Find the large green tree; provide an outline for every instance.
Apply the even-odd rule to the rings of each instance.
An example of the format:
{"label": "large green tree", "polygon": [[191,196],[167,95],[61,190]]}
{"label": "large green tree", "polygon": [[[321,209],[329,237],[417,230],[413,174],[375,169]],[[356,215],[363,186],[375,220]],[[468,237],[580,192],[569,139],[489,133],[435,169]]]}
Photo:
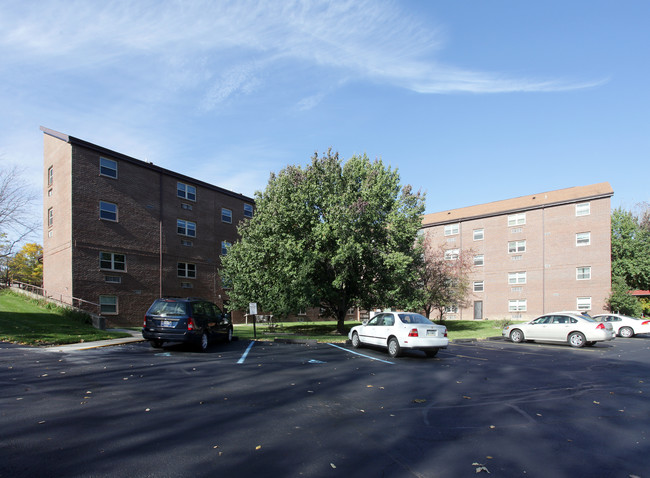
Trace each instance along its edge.
{"label": "large green tree", "polygon": [[618,276],[613,276],[612,292],[607,301],[610,311],[634,317],[638,317],[642,315],[643,311],[642,303],[634,296],[629,294],[630,290],[622,277]]}
{"label": "large green tree", "polygon": [[346,313],[351,307],[369,308],[395,306],[407,303],[412,290],[404,286],[412,282],[413,264],[419,255],[416,238],[424,208],[424,194],[413,192],[410,186],[401,186],[398,172],[384,165],[381,160],[370,161],[366,156],[354,156],[345,162],[330,150],[322,156],[315,154],[307,167],[289,166],[276,175],[272,174],[265,191],[256,193],[256,208],[254,217],[239,226],[240,240],[231,246],[223,259],[221,273],[230,288],[231,308],[246,308],[249,302],[256,302],[266,311],[279,315],[289,314],[306,307],[320,307],[326,316],[337,318],[337,331],[342,332]]}
{"label": "large green tree", "polygon": [[628,287],[632,289],[650,289],[650,230],[644,224],[644,216],[639,217],[618,207],[613,212],[611,218],[612,276],[623,278]]}

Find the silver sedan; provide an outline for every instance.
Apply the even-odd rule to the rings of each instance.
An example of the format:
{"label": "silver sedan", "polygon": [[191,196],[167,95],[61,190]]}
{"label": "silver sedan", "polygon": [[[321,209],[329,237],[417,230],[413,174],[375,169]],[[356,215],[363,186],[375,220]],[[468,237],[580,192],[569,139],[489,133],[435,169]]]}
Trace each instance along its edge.
{"label": "silver sedan", "polygon": [[631,337],[639,333],[644,334],[650,333],[650,320],[631,317],[619,314],[600,314],[592,317],[599,322],[611,323],[616,334],[626,338]]}
{"label": "silver sedan", "polygon": [[503,337],[508,338],[514,342],[522,342],[526,340],[531,340],[543,342],[552,342],[567,343],[574,347],[582,347],[586,345],[592,345],[597,342],[611,340],[616,336],[611,323],[604,323],[598,322],[591,318],[581,315],[561,312],[542,315],[527,323],[515,324],[505,327],[502,332]]}
{"label": "silver sedan", "polygon": [[392,358],[401,355],[403,349],[415,349],[424,351],[429,358],[436,355],[439,349],[447,347],[449,342],[446,327],[434,323],[425,317],[417,313],[407,312],[385,312],[377,315],[360,325],[353,327],[350,331],[348,336],[355,349],[364,345],[381,347],[387,349]]}

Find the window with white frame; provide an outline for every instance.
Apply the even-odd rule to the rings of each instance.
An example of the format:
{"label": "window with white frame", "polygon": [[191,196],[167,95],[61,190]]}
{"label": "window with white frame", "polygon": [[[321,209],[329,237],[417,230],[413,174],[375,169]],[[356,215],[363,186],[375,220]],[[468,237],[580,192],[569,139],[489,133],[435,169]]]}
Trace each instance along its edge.
{"label": "window with white frame", "polygon": [[582,267],[577,267],[576,270],[576,279],[579,280],[590,280],[591,278],[591,267],[589,266],[584,266]]}
{"label": "window with white frame", "polygon": [[177,195],[179,198],[186,199],[192,201],[196,201],[196,187],[181,182],[177,182]]}
{"label": "window with white frame", "polygon": [[196,223],[189,221],[177,219],[177,232],[178,234],[190,237],[196,237]]}
{"label": "window with white frame", "polygon": [[117,276],[107,275],[105,276],[104,277],[104,281],[107,283],[113,283],[117,284],[121,283],[121,276]]}
{"label": "window with white frame", "polygon": [[521,253],[526,251],[526,242],[525,240],[522,240],[518,241],[512,241],[508,242],[508,253]]}
{"label": "window with white frame", "polygon": [[48,168],[47,175],[47,182],[48,186],[52,186],[53,184],[53,166],[51,166]]}
{"label": "window with white frame", "polygon": [[459,310],[457,305],[452,305],[444,308],[444,312],[446,313],[453,314],[457,314]]}
{"label": "window with white frame", "polygon": [[177,265],[177,273],[178,277],[185,278],[192,278],[192,279],[196,278],[196,265],[192,263],[178,262]]}
{"label": "window with white frame", "polygon": [[48,211],[48,227],[52,227],[53,225],[53,208],[49,208]]}
{"label": "window with white frame", "polygon": [[244,217],[251,218],[253,217],[253,206],[249,204],[244,204]]}
{"label": "window with white frame", "polygon": [[589,202],[585,203],[576,204],[575,208],[575,212],[576,216],[583,216],[590,215],[590,203]]}
{"label": "window with white frame", "polygon": [[222,208],[221,213],[222,222],[230,224],[232,223],[232,210],[226,208]]}
{"label": "window with white frame", "polygon": [[527,275],[526,271],[520,271],[516,272],[509,272],[508,275],[508,284],[524,284],[526,283]]}
{"label": "window with white frame", "polygon": [[576,236],[576,246],[586,246],[590,245],[590,232],[583,232],[581,233],[577,233]]}
{"label": "window with white frame", "polygon": [[578,297],[577,300],[577,309],[580,310],[591,310],[591,297]]}
{"label": "window with white frame", "polygon": [[459,249],[449,249],[445,251],[444,255],[444,259],[447,260],[457,260],[459,256]]}
{"label": "window with white frame", "polygon": [[459,233],[459,224],[458,223],[454,224],[445,225],[444,230],[444,235],[446,236],[455,235]]}
{"label": "window with white frame", "polygon": [[99,297],[100,311],[101,314],[110,315],[116,315],[118,312],[118,300],[117,296],[102,295]]}
{"label": "window with white frame", "polygon": [[223,255],[227,255],[228,249],[232,244],[230,242],[226,241],[222,241],[221,244],[221,254]]}
{"label": "window with white frame", "polygon": [[100,219],[105,220],[116,222],[118,221],[118,207],[116,204],[103,201],[99,201],[99,208],[100,212],[99,213]]}
{"label": "window with white frame", "polygon": [[508,307],[509,312],[515,312],[526,311],[527,309],[527,299],[516,299],[512,300],[509,300]]}
{"label": "window with white frame", "polygon": [[481,229],[477,229],[473,230],[473,240],[476,241],[483,240],[484,238],[484,230],[482,227]]}
{"label": "window with white frame", "polygon": [[100,269],[104,270],[121,271],[126,271],[126,256],[122,254],[110,252],[99,252]]}
{"label": "window with white frame", "polygon": [[474,281],[473,284],[473,291],[476,292],[483,292],[484,290],[484,281]]}
{"label": "window with white frame", "polygon": [[118,170],[117,161],[111,160],[106,158],[100,157],[99,168],[99,172],[101,176],[111,177],[109,178],[117,179],[118,175]]}
{"label": "window with white frame", "polygon": [[526,213],[516,213],[518,214],[513,214],[508,216],[508,226],[513,226],[522,225],[526,224]]}
{"label": "window with white frame", "polygon": [[484,266],[484,255],[482,254],[478,255],[475,255],[473,259],[474,259],[473,262],[474,266]]}

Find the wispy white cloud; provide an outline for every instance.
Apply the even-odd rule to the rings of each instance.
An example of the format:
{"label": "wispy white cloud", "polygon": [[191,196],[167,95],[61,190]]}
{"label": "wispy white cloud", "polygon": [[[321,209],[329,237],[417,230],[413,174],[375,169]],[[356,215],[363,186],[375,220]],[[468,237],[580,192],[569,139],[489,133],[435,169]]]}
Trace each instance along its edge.
{"label": "wispy white cloud", "polygon": [[259,76],[261,67],[259,65],[247,64],[243,64],[227,70],[216,79],[205,95],[201,104],[201,108],[208,111],[213,109],[218,104],[237,94],[250,94],[258,88],[261,83]]}
{"label": "wispy white cloud", "polygon": [[[20,0],[5,2],[0,20],[0,40],[5,66],[35,63],[49,71],[68,71],[79,75],[109,72],[117,66],[131,78],[115,79],[117,84],[128,79],[132,96],[159,100],[174,92],[201,91],[203,100],[194,106],[204,111],[214,108],[226,99],[255,92],[283,67],[292,62],[304,67],[325,69],[329,75],[369,80],[427,94],[462,92],[483,93],[529,91],[555,91],[596,86],[600,81],[571,81],[519,78],[496,72],[472,71],[441,62],[437,56],[448,40],[441,27],[424,23],[396,3],[358,0],[261,2],[253,1],[113,1],[99,3],[83,1],[46,1],[36,4]],[[309,94],[301,94],[294,102],[309,96],[298,108],[310,107],[322,92],[316,89]]]}

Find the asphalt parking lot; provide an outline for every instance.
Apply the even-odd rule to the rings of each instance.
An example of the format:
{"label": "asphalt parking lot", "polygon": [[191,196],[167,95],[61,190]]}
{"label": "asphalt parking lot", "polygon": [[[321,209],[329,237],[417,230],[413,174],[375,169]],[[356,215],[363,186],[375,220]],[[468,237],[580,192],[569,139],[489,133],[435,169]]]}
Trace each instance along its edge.
{"label": "asphalt parking lot", "polygon": [[650,420],[649,386],[650,337],[638,336],[580,349],[560,345],[516,344],[500,340],[452,344],[432,360],[416,352],[394,360],[382,351],[335,344],[298,345],[240,341],[214,345],[204,355],[179,347],[154,349],[145,343],[61,353],[0,343],[0,455],[0,477],[53,476],[83,477],[98,476],[270,476],[459,477],[480,475],[541,477],[588,476],[628,478],[650,476],[650,448],[647,437]]}

